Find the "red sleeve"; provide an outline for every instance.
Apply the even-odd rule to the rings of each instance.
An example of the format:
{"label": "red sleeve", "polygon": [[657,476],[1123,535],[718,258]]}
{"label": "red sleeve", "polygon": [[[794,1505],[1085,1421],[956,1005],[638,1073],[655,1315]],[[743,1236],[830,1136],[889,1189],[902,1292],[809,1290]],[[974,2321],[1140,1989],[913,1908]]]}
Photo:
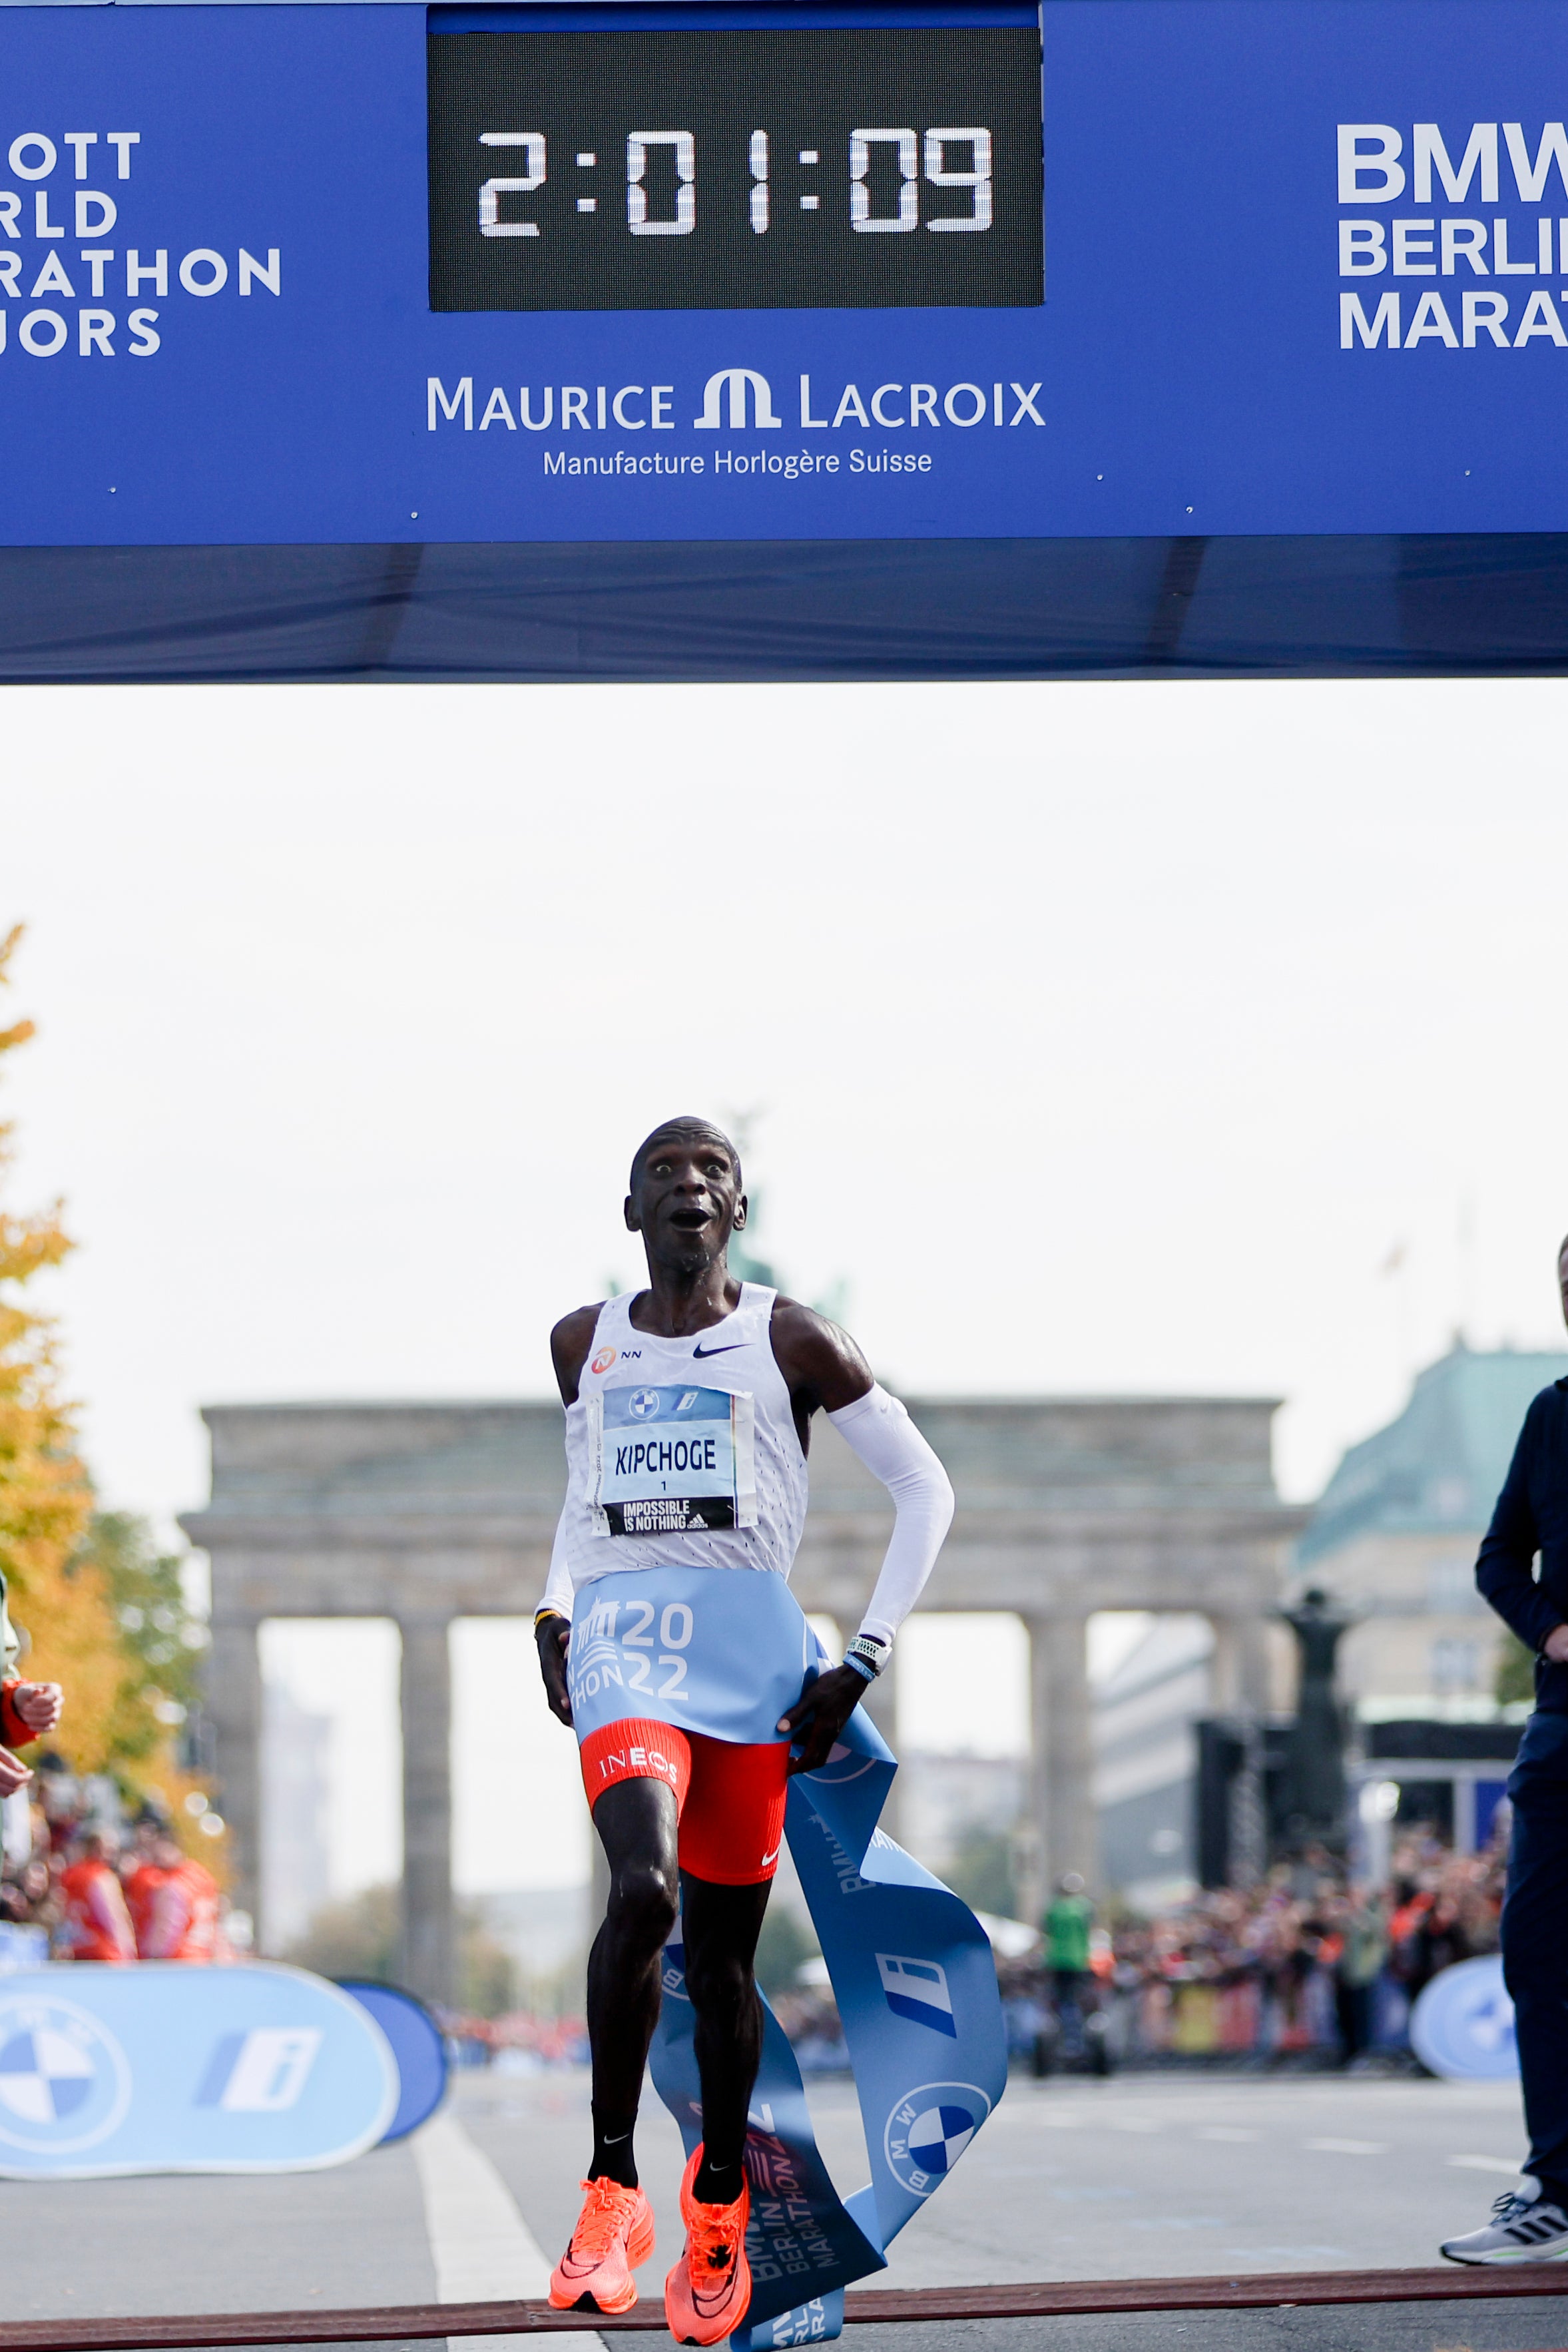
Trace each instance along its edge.
{"label": "red sleeve", "polygon": [[16,1710],[11,1695],[20,1685],[20,1677],[14,1677],[0,1685],[0,1745],[15,1749],[33,1743],[39,1736],[25,1723]]}

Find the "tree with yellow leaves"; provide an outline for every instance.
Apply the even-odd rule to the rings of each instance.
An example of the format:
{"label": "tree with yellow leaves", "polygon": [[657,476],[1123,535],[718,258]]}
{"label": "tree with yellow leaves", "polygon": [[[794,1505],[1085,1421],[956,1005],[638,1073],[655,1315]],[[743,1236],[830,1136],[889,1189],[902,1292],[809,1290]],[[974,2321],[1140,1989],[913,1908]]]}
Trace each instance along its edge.
{"label": "tree with yellow leaves", "polygon": [[[28,1215],[7,1209],[0,1190],[0,1559],[13,1619],[30,1639],[26,1674],[66,1686],[66,1718],[48,1742],[79,1773],[110,1773],[132,1797],[154,1780],[171,1798],[199,1785],[176,1763],[172,1736],[193,1696],[199,1634],[185,1612],[175,1559],[157,1554],[139,1521],[96,1510],[92,1484],[78,1449],[73,1407],[61,1395],[55,1320],[28,1303],[28,1286],[44,1270],[59,1265],[72,1248],[58,1204]],[[0,1061],[32,1039],[35,1024],[25,1019],[0,1029]],[[12,984],[11,965],[22,934],[18,927],[0,940],[0,990]],[[14,1160],[12,1123],[0,1121],[0,1189]]]}

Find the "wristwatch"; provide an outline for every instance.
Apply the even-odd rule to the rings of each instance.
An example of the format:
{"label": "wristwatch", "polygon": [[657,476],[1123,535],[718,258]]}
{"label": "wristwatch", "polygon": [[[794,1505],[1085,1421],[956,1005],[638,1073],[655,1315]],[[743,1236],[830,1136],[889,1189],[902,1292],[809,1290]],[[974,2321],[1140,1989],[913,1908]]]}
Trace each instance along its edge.
{"label": "wristwatch", "polygon": [[868,1683],[877,1678],[884,1668],[890,1655],[888,1645],[864,1633],[856,1635],[846,1648],[843,1663],[860,1673]]}

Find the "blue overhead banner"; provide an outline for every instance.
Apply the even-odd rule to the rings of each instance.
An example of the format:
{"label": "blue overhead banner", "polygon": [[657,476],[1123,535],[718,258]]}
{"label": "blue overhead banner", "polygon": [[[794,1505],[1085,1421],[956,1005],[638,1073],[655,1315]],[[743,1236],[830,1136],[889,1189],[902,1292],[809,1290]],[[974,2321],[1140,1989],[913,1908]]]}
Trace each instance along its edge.
{"label": "blue overhead banner", "polygon": [[1568,12],[1544,0],[1048,0],[1039,23],[1013,0],[781,5],[582,5],[16,6],[0,12],[0,400],[9,459],[0,488],[0,543],[11,547],[1199,538],[1240,535],[1568,531],[1568,135],[1546,111],[1568,79]]}

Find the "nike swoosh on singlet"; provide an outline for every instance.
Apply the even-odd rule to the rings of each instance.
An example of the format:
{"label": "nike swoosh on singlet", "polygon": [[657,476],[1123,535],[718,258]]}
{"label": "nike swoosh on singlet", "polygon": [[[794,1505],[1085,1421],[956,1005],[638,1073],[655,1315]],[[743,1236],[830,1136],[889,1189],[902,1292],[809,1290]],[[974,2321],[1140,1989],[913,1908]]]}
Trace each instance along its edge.
{"label": "nike swoosh on singlet", "polygon": [[694,1358],[700,1359],[715,1356],[720,1353],[735,1351],[747,1343],[728,1343],[717,1349],[705,1349],[700,1344],[694,1347]]}

